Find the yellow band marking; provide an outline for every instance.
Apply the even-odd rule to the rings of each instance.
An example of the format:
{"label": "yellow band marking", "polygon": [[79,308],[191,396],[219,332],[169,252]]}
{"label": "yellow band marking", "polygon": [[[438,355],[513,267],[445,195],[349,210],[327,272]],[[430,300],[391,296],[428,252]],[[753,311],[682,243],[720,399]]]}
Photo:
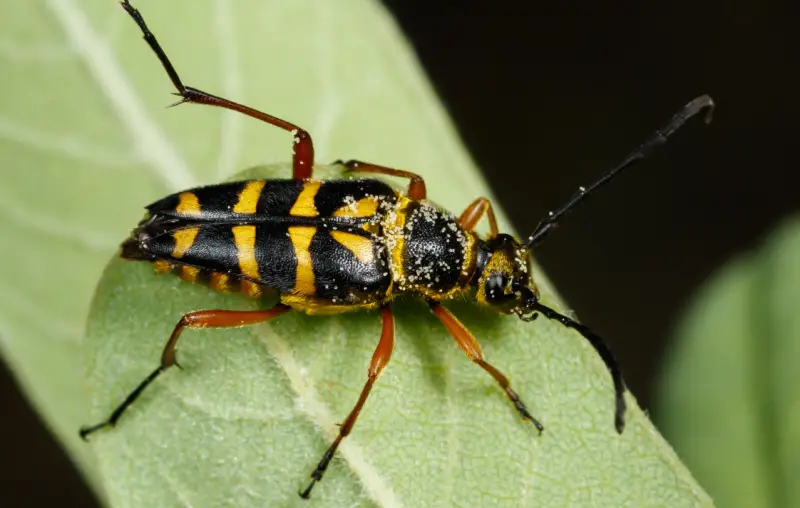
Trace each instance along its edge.
{"label": "yellow band marking", "polygon": [[318,214],[314,203],[316,195],[322,182],[318,180],[307,180],[304,184],[303,190],[302,190],[294,204],[290,210],[290,215],[294,216],[311,217],[316,217]]}
{"label": "yellow band marking", "polygon": [[221,273],[217,272],[213,272],[210,277],[209,286],[212,290],[225,293],[230,291],[229,280],[230,278],[228,274]]}
{"label": "yellow band marking", "polygon": [[234,241],[237,251],[240,270],[242,275],[254,281],[260,281],[258,266],[255,254],[255,247],[256,225],[242,225],[232,227],[232,232],[234,237]]}
{"label": "yellow band marking", "polygon": [[373,242],[368,238],[356,234],[340,231],[331,231],[330,233],[333,239],[346,248],[362,263],[367,264],[374,261]]}
{"label": "yellow band marking", "polygon": [[167,261],[163,260],[156,260],[154,264],[155,264],[155,269],[157,273],[166,273],[171,271],[172,269],[172,264]]}
{"label": "yellow band marking", "polygon": [[262,295],[262,291],[261,286],[255,283],[248,280],[240,280],[240,291],[246,296],[250,298],[259,299]]}
{"label": "yellow band marking", "polygon": [[180,267],[180,273],[179,275],[181,279],[188,282],[195,283],[200,270],[196,267],[192,266],[184,265]]}
{"label": "yellow band marking", "polygon": [[233,213],[250,214],[254,214],[256,211],[257,204],[262,191],[266,183],[266,180],[255,180],[247,183],[240,193],[238,201],[233,209]]}
{"label": "yellow band marking", "polygon": [[408,289],[409,285],[406,276],[404,268],[405,256],[405,225],[407,220],[408,208],[412,202],[409,198],[403,197],[399,197],[394,214],[390,214],[388,218],[394,220],[387,220],[384,226],[385,236],[389,241],[392,277],[397,284],[397,289],[402,291]]}
{"label": "yellow band marking", "polygon": [[181,229],[177,230],[172,234],[175,243],[174,248],[172,253],[172,257],[178,259],[182,258],[189,249],[192,246],[199,231],[199,228],[195,227]]}
{"label": "yellow band marking", "polygon": [[373,197],[366,197],[357,201],[345,205],[336,210],[332,215],[336,217],[370,217],[375,215],[378,205],[377,199]]}
{"label": "yellow band marking", "polygon": [[314,295],[316,291],[312,260],[309,248],[313,237],[316,232],[316,228],[309,226],[293,226],[288,228],[289,237],[294,248],[297,262],[296,277],[294,292],[306,295]]}
{"label": "yellow band marking", "polygon": [[183,192],[178,195],[179,201],[175,211],[180,215],[195,216],[200,215],[201,212],[199,200],[195,194],[191,192]]}

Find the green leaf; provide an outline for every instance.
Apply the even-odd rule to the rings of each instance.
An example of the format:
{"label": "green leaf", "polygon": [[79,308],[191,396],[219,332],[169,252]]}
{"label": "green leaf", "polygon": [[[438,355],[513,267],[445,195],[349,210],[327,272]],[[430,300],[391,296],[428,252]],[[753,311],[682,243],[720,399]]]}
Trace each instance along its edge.
{"label": "green leaf", "polygon": [[[410,300],[397,304],[397,344],[391,363],[380,378],[354,430],[314,495],[322,506],[502,506],[506,505],[587,506],[702,506],[711,504],[638,408],[632,408],[624,435],[618,435],[613,426],[613,388],[603,363],[579,335],[543,318],[531,324],[477,310],[473,304],[457,301],[450,306],[483,343],[487,358],[506,372],[547,428],[540,438],[530,424],[522,423],[494,381],[465,357],[421,302]],[[185,332],[180,347],[181,370],[173,369],[148,390],[114,430],[95,436],[95,446],[112,500],[119,506],[270,506],[301,501],[296,496],[358,396],[366,378],[366,370],[381,329],[375,312],[326,317],[290,313],[269,323],[242,329]],[[115,260],[108,267],[97,292],[88,330],[89,378],[93,388],[94,418],[103,419],[156,365],[166,339],[183,312],[206,308],[256,308],[238,295],[221,295],[171,276],[157,275],[150,264]],[[291,171],[286,164],[246,172],[247,177],[281,178]]]}
{"label": "green leaf", "polygon": [[[77,427],[105,416],[156,363],[167,333],[183,312],[202,307],[244,308],[252,303],[154,273],[147,263],[111,262],[97,290],[87,341],[80,340],[96,280],[121,239],[140,217],[143,205],[181,187],[221,180],[237,168],[290,159],[290,136],[233,113],[198,107],[164,108],[171,85],[135,26],[113,1],[45,0],[2,4],[0,51],[6,69],[0,101],[0,210],[0,236],[15,247],[0,253],[0,337],[3,351],[30,398],[95,487],[114,506],[278,506],[300,503],[296,495],[362,386],[380,325],[372,313],[330,317],[283,316],[270,325],[238,330],[185,333],[180,354],[185,370],[169,372],[149,390],[113,431],[98,434],[89,446],[77,440]],[[630,397],[629,426],[621,437],[613,429],[613,394],[609,376],[595,352],[577,335],[543,319],[531,324],[478,311],[463,301],[451,307],[483,342],[488,359],[504,370],[547,429],[541,437],[519,420],[490,377],[468,361],[418,301],[399,303],[397,349],[355,428],[315,493],[315,505],[444,506],[461,505],[708,506],[710,502]],[[318,159],[357,158],[420,171],[438,203],[457,211],[478,195],[490,195],[389,16],[374,2],[255,1],[141,0],[138,4],[187,83],[296,121],[315,136]],[[91,404],[82,378],[81,352],[86,355]],[[539,277],[545,300],[557,306],[552,289]],[[285,165],[266,174],[288,176]]]}
{"label": "green leaf", "polygon": [[[135,25],[114,0],[43,0],[0,3],[0,58],[3,64],[0,101],[0,233],[5,248],[0,253],[0,349],[28,397],[98,492],[102,492],[90,450],[77,436],[76,429],[85,422],[90,410],[80,343],[92,295],[105,265],[142,212],[142,205],[178,188],[220,180],[241,168],[261,163],[290,160],[290,135],[235,114],[202,107],[164,108],[174,99],[169,81]],[[139,5],[187,82],[289,118],[313,131],[319,160],[358,157],[409,167],[427,167],[431,184],[453,188],[454,195],[473,196],[485,189],[415,61],[387,14],[373,1],[330,2],[298,1],[279,3],[256,1],[141,0]],[[459,180],[446,184],[456,171]]]}
{"label": "green leaf", "polygon": [[797,390],[800,383],[796,360],[800,357],[800,316],[797,305],[800,295],[800,220],[794,218],[778,229],[758,251],[734,261],[714,275],[694,300],[676,333],[677,341],[670,355],[663,381],[659,420],[666,434],[720,506],[750,508],[800,505],[800,490],[795,479],[800,477],[800,396]]}

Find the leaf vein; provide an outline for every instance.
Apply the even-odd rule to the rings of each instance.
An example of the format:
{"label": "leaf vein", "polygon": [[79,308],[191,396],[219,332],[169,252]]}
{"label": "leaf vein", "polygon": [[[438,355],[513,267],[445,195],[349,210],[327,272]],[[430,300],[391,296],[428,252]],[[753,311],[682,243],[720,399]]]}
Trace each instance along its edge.
{"label": "leaf vein", "polygon": [[[319,398],[314,387],[314,381],[303,366],[295,359],[287,342],[266,322],[260,325],[256,333],[260,340],[265,343],[268,350],[288,377],[292,389],[298,396],[301,408],[315,425],[322,430],[326,439],[332,439],[338,432],[336,421],[330,410]],[[375,468],[365,457],[363,451],[356,440],[351,436],[339,447],[339,452],[362,483],[368,494],[379,506],[389,508],[402,507],[401,502],[391,487]]]}
{"label": "leaf vein", "polygon": [[73,0],[48,0],[47,5],[64,31],[68,40],[81,56],[99,87],[114,110],[133,141],[135,148],[142,158],[150,162],[149,166],[168,188],[175,189],[191,187],[197,183],[197,179],[180,155],[148,113],[139,96],[127,78],[105,40],[97,34],[80,6]]}
{"label": "leaf vein", "polygon": [[0,138],[38,151],[49,151],[82,162],[104,167],[129,167],[142,161],[128,153],[115,151],[100,147],[96,143],[65,135],[49,132],[25,125],[11,119],[0,117]]}
{"label": "leaf vein", "polygon": [[91,231],[85,226],[60,220],[52,216],[36,212],[31,207],[17,201],[7,194],[0,192],[0,210],[4,219],[25,226],[27,229],[37,231],[47,236],[77,243],[89,250],[95,252],[109,252],[116,248],[119,242],[116,236],[108,233],[98,233]]}
{"label": "leaf vein", "polygon": [[50,63],[67,59],[76,56],[76,53],[70,48],[53,44],[43,44],[33,45],[21,43],[15,41],[0,39],[0,57],[8,61],[23,63],[36,63],[45,62]]}
{"label": "leaf vein", "polygon": [[[244,102],[243,70],[234,31],[233,8],[234,3],[224,0],[213,0],[213,26],[219,46],[220,70],[223,90],[226,98]],[[241,149],[242,129],[242,114],[232,111],[224,111],[221,118],[220,135],[220,148],[217,160],[217,176],[221,178],[229,175],[234,172]]]}
{"label": "leaf vein", "polygon": [[[64,319],[49,313],[46,320],[41,318],[42,310],[27,300],[0,288],[0,307],[23,319],[19,320],[46,333],[48,338],[58,337],[72,343],[79,343],[83,334],[81,329]],[[0,335],[12,337],[12,327],[7,320],[0,317],[0,328],[8,332]]]}

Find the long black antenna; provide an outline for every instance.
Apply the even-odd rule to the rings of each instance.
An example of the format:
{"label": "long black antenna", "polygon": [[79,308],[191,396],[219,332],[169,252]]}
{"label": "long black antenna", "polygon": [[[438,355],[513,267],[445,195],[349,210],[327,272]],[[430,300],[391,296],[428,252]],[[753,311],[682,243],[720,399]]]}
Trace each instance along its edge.
{"label": "long black antenna", "polygon": [[[615,427],[618,433],[622,434],[625,424],[626,403],[624,396],[626,386],[619,366],[610,349],[601,338],[585,325],[577,322],[534,299],[527,302],[527,310],[540,313],[549,319],[558,321],[564,326],[578,331],[594,348],[605,364],[612,378],[615,391]],[[535,319],[536,313],[529,317],[520,315],[521,319],[528,321]]]}
{"label": "long black antenna", "polygon": [[696,115],[704,109],[708,109],[705,119],[706,124],[711,122],[715,104],[709,95],[702,95],[691,101],[675,114],[665,126],[658,130],[640,146],[632,152],[618,165],[606,173],[594,183],[588,187],[582,187],[563,205],[559,209],[549,212],[547,217],[541,220],[526,242],[525,247],[529,249],[535,247],[543,241],[550,231],[556,227],[559,220],[583,201],[594,191],[611,180],[618,174],[638,161],[645,158],[657,147],[665,143],[668,137],[681,127],[688,120]]}

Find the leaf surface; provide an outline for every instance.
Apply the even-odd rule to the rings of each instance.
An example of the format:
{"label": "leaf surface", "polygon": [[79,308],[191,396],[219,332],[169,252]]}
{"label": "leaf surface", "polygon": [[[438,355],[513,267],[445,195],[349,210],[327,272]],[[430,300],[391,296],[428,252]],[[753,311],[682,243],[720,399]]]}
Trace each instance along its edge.
{"label": "leaf surface", "polygon": [[[163,108],[173,90],[137,29],[113,1],[41,0],[0,6],[0,55],[7,71],[0,100],[0,237],[15,247],[0,252],[0,338],[3,351],[30,398],[95,487],[115,506],[278,506],[299,504],[296,494],[360,390],[379,329],[377,317],[367,314],[311,319],[290,314],[271,325],[231,331],[187,333],[180,355],[186,370],[167,373],[115,428],[86,445],[77,440],[77,427],[105,415],[154,365],[169,330],[184,311],[206,307],[242,308],[250,303],[155,274],[147,264],[112,261],[97,290],[86,341],[81,337],[97,279],[122,238],[141,216],[143,205],[179,188],[219,181],[239,168],[290,159],[290,136],[233,113],[198,107]],[[705,506],[711,503],[640,411],[633,407],[624,436],[613,432],[611,383],[601,361],[580,337],[542,319],[532,324],[480,313],[464,302],[452,308],[483,342],[488,359],[508,374],[547,429],[541,437],[519,420],[490,378],[467,360],[419,302],[398,304],[398,347],[355,429],[314,496],[318,506],[456,506],[460,505]],[[455,211],[488,192],[392,21],[375,2],[143,1],[138,6],[188,84],[258,107],[302,125],[314,135],[319,161],[353,157],[416,170],[425,176],[434,200]],[[553,293],[540,277],[546,301],[555,304]],[[285,166],[268,174],[287,175]]]}
{"label": "leaf surface", "polygon": [[[378,382],[352,434],[341,447],[341,453],[314,494],[322,506],[528,506],[699,506],[709,502],[637,407],[632,410],[625,434],[617,435],[613,426],[613,391],[608,373],[594,351],[575,333],[542,319],[530,324],[484,312],[463,301],[449,305],[483,343],[487,358],[506,372],[547,430],[540,438],[531,425],[521,422],[492,379],[468,360],[422,303],[412,299],[396,303],[397,341],[391,363]],[[95,437],[95,445],[113,495],[124,506],[160,505],[221,506],[303,505],[296,495],[359,395],[381,327],[375,312],[323,317],[291,313],[269,323],[236,330],[188,331],[181,337],[180,362],[184,369],[169,371],[122,419],[119,428]],[[190,310],[209,308],[257,308],[237,295],[220,295],[170,276],[156,275],[149,264],[115,260],[109,265],[96,296],[88,334],[89,370],[95,397],[95,417],[103,417],[157,364],[161,348],[180,315]],[[290,168],[284,164],[245,172],[248,177],[284,178]]]}

